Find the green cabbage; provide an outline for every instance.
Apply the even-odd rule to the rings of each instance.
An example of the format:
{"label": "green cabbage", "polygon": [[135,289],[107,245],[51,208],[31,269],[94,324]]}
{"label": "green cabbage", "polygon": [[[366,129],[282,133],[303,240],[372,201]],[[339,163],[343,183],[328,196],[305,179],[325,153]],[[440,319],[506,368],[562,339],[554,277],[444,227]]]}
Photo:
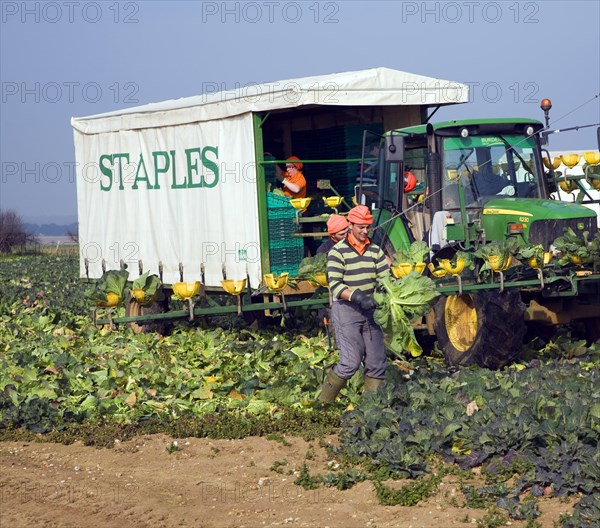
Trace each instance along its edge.
{"label": "green cabbage", "polygon": [[385,335],[387,349],[397,356],[403,358],[406,350],[413,358],[422,354],[422,349],[416,339],[411,321],[424,316],[429,310],[435,298],[439,295],[432,280],[415,272],[411,273],[395,281],[389,276],[379,279],[379,287],[374,296],[378,306],[374,315],[375,321],[382,329]]}

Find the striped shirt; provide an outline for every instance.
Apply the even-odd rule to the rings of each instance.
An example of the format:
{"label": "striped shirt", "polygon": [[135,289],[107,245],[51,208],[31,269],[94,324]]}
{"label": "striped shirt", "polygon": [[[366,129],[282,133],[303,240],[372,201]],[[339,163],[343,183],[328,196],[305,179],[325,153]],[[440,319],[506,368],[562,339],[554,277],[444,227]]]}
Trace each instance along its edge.
{"label": "striped shirt", "polygon": [[361,256],[346,238],[336,244],[328,253],[327,264],[327,271],[330,289],[334,299],[341,299],[340,295],[345,289],[360,290],[367,294],[373,294],[376,284],[376,279],[389,273],[388,265],[383,252],[376,244],[369,243]]}

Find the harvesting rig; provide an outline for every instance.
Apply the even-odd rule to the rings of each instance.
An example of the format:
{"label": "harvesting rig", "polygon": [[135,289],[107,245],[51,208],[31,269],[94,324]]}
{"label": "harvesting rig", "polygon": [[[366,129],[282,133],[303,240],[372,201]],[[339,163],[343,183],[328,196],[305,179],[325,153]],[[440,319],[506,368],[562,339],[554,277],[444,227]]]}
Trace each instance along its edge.
{"label": "harvesting rig", "polygon": [[[73,120],[76,154],[81,277],[96,285],[95,302],[108,316],[97,323],[129,324],[137,331],[161,329],[168,320],[237,313],[244,316],[281,314],[296,308],[316,309],[329,305],[326,277],[297,277],[300,264],[327,235],[324,224],[333,212],[345,213],[355,202],[370,205],[376,220],[372,237],[392,259],[414,242],[427,238],[431,243],[431,275],[442,295],[427,318],[415,326],[436,335],[449,363],[497,368],[515,359],[521,348],[526,321],[555,324],[584,320],[591,338],[600,335],[600,277],[597,258],[581,250],[580,261],[567,266],[549,257],[566,228],[573,239],[585,238],[585,248],[598,231],[597,215],[585,205],[592,200],[581,177],[559,176],[580,190],[577,201],[569,203],[550,199],[556,182],[553,162],[544,149],[542,123],[529,119],[484,119],[428,124],[429,109],[468,101],[467,85],[379,68],[279,82],[160,103]],[[271,192],[276,185],[274,166],[293,154],[303,160],[309,197],[296,202]],[[494,255],[491,250],[509,240],[531,248],[531,259],[516,261],[514,252]],[[591,152],[586,175],[595,185],[599,155]],[[377,170],[377,179],[366,184],[363,172],[368,163]],[[409,189],[403,184],[406,170],[415,175],[417,186]],[[463,254],[479,256],[472,267],[460,263]],[[369,154],[374,143],[380,148],[376,157]]]}
{"label": "harvesting rig", "polygon": [[[374,238],[391,254],[410,245],[413,240],[427,239],[432,249],[430,269],[441,295],[427,319],[427,330],[436,336],[448,363],[462,365],[476,364],[496,369],[515,359],[521,350],[527,322],[554,325],[582,321],[591,340],[600,338],[600,276],[598,248],[598,220],[595,211],[587,206],[599,203],[589,191],[600,179],[600,174],[594,172],[600,161],[599,152],[585,153],[587,167],[584,178],[553,173],[558,166],[544,148],[543,123],[529,119],[480,119],[427,124],[395,130],[385,134],[380,156],[381,176],[377,188],[367,189],[380,228]],[[552,193],[564,180],[580,191],[574,202],[563,202],[552,198]],[[402,175],[407,167],[425,186],[404,193]],[[580,160],[564,156],[567,166]]]}

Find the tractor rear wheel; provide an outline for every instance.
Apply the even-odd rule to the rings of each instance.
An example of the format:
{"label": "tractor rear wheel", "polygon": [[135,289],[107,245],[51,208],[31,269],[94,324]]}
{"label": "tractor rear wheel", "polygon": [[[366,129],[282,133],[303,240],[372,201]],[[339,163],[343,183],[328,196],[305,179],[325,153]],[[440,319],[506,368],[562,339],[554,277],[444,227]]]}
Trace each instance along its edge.
{"label": "tractor rear wheel", "polygon": [[600,317],[593,317],[595,318],[585,319],[584,322],[586,334],[586,338],[589,344],[600,343]]}
{"label": "tractor rear wheel", "polygon": [[492,369],[498,369],[508,364],[517,358],[522,348],[525,331],[524,313],[525,307],[521,300],[519,292],[511,291],[483,293],[455,295],[440,298],[435,307],[435,330],[439,345],[445,356],[447,363],[451,365],[467,366],[475,364]]}
{"label": "tractor rear wheel", "polygon": [[[126,314],[127,317],[161,313],[168,311],[168,300],[156,301],[148,305],[144,306],[141,305],[132,298],[129,294],[125,302]],[[128,323],[134,334],[155,332],[160,334],[165,335],[169,332],[169,327],[168,323],[157,321],[146,324],[140,324],[136,322]]]}

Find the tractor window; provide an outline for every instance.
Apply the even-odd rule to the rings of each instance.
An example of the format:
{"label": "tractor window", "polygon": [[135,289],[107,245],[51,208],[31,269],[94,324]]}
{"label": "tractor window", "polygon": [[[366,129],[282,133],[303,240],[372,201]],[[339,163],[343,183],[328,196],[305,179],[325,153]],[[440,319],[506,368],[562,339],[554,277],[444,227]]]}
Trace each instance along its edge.
{"label": "tractor window", "polygon": [[384,200],[391,203],[398,208],[397,199],[399,195],[399,183],[404,180],[399,176],[400,168],[400,163],[396,162],[389,162],[387,168],[388,175],[385,180],[384,195]]}
{"label": "tractor window", "polygon": [[[464,186],[466,204],[478,203],[480,199],[484,199],[494,196],[541,197],[539,175],[540,173],[535,160],[535,143],[533,139],[520,136],[478,136],[463,138],[445,138],[444,143],[444,187],[451,183]],[[458,188],[450,186],[454,191]]]}
{"label": "tractor window", "polygon": [[416,148],[414,149],[406,150],[405,157],[405,170],[410,171],[415,176],[417,184],[411,192],[413,196],[425,193],[425,166],[427,155],[427,148]]}

